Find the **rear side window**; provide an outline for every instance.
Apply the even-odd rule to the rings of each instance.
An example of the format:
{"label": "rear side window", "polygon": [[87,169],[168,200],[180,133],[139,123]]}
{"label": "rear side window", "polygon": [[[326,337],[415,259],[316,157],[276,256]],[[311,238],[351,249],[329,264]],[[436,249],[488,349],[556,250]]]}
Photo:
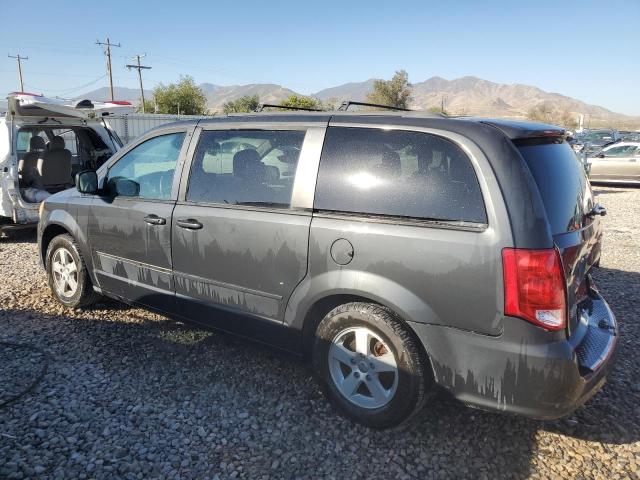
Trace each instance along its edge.
{"label": "rear side window", "polygon": [[273,208],[289,208],[296,170],[306,131],[282,130],[234,130],[232,131],[202,131],[194,156],[187,191],[187,200],[192,202],[231,205],[249,205]]}
{"label": "rear side window", "polygon": [[583,215],[589,212],[593,206],[592,194],[585,173],[584,168],[569,145],[562,140],[534,139],[515,142],[524,158],[535,180],[542,198],[550,225],[551,230],[553,235],[579,229],[583,221]]}
{"label": "rear side window", "polygon": [[469,158],[456,144],[439,136],[418,132],[362,128],[331,127],[327,131],[319,169],[314,208],[320,210],[394,216],[399,217],[480,223],[487,223],[483,200],[477,179]]}

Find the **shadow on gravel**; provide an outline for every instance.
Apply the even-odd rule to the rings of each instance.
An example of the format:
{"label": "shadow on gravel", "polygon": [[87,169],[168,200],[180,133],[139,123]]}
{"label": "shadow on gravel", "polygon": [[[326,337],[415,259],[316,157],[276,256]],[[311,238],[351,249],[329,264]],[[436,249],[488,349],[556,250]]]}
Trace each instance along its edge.
{"label": "shadow on gravel", "polygon": [[[128,315],[128,321],[93,317],[112,310],[105,304],[106,309],[81,311],[79,318],[49,315],[33,310],[8,310],[0,313],[0,326],[12,325],[16,340],[44,347],[51,356],[50,370],[39,387],[21,402],[25,419],[38,410],[40,401],[51,402],[51,390],[64,390],[66,397],[74,402],[89,397],[108,408],[114,397],[125,401],[150,403],[161,409],[178,408],[187,399],[195,403],[195,408],[206,412],[213,405],[263,412],[256,415],[258,424],[266,424],[275,430],[279,424],[270,419],[284,401],[287,406],[279,420],[296,426],[296,437],[273,437],[273,444],[264,448],[282,449],[302,457],[310,441],[319,448],[356,448],[347,464],[368,478],[398,478],[398,470],[413,478],[475,478],[487,477],[524,478],[530,474],[532,456],[535,452],[535,434],[541,424],[521,418],[498,415],[468,409],[439,396],[407,426],[383,431],[364,428],[347,420],[334,411],[323,398],[303,361],[295,356],[224,333],[212,332],[169,320],[154,321],[141,315]],[[101,382],[92,384],[68,372],[87,368],[87,361]],[[173,435],[159,422],[146,427],[155,435]],[[383,470],[371,471],[370,457],[388,460]],[[366,448],[367,454],[357,455],[357,449]],[[188,412],[184,411],[185,422],[190,421]],[[322,464],[327,459],[317,458],[317,465]],[[218,418],[207,419],[217,426]],[[346,462],[344,454],[338,454],[342,462]],[[101,431],[101,425],[95,425],[93,429]],[[195,437],[192,442],[206,441]]]}
{"label": "shadow on gravel", "polygon": [[[88,397],[94,399],[96,408],[106,410],[115,401],[124,401],[123,405],[150,404],[158,412],[180,410],[183,424],[203,424],[206,430],[217,428],[233,439],[233,426],[227,426],[228,417],[221,417],[218,411],[250,411],[256,423],[255,435],[261,435],[260,446],[251,448],[252,454],[280,449],[302,459],[310,444],[321,453],[306,469],[339,463],[369,478],[396,478],[400,472],[414,478],[525,478],[535,471],[537,462],[561,462],[566,452],[556,450],[553,436],[539,436],[541,430],[573,438],[617,445],[639,441],[638,408],[640,397],[634,389],[639,382],[637,346],[640,330],[636,300],[640,285],[640,273],[600,268],[594,274],[596,283],[616,314],[622,330],[618,360],[603,390],[568,418],[544,422],[468,409],[439,394],[407,427],[382,431],[370,430],[342,418],[327,405],[302,360],[280,351],[222,333],[213,332],[170,320],[157,320],[141,311],[107,301],[94,309],[56,317],[36,310],[0,310],[0,325],[12,339],[45,347],[52,355],[50,370],[40,387],[22,401],[23,418],[29,418],[43,400],[49,402],[52,391],[64,389],[74,403]],[[221,458],[206,438],[192,435],[189,449],[210,452],[207,461],[214,470]],[[147,424],[145,436],[169,439],[174,434],[160,419]],[[107,424],[120,414],[115,410],[99,421]],[[371,457],[386,460],[372,471]],[[292,478],[302,471],[290,470],[282,475]],[[342,449],[333,460],[327,456],[334,449]],[[246,473],[255,478],[265,470],[254,470]],[[237,455],[240,451],[235,443],[227,448]],[[295,426],[295,431],[279,430],[286,424]],[[85,379],[80,375],[90,366],[91,375]],[[195,417],[191,410],[204,412],[205,417]],[[266,454],[266,471],[273,460]],[[183,410],[186,399],[194,406]],[[93,428],[102,432],[102,423]]]}
{"label": "shadow on gravel", "polygon": [[27,227],[4,227],[0,226],[0,245],[3,243],[37,243],[37,236],[36,227],[31,226]]}
{"label": "shadow on gravel", "polygon": [[617,185],[609,184],[600,184],[592,182],[591,183],[593,187],[592,190],[595,195],[608,194],[615,194],[628,192],[638,188],[638,185],[630,184],[615,184]]}
{"label": "shadow on gravel", "polygon": [[545,422],[544,429],[576,438],[618,445],[640,441],[640,360],[638,343],[640,338],[638,295],[640,291],[640,273],[608,268],[596,268],[591,272],[597,287],[609,304],[619,324],[620,335],[615,363],[602,390],[569,418],[552,422]]}

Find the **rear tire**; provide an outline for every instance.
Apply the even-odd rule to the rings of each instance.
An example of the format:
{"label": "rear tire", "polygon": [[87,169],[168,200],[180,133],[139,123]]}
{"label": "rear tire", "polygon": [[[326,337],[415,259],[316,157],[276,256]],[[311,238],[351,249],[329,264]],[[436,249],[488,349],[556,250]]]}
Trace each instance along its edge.
{"label": "rear tire", "polygon": [[434,386],[428,363],[416,341],[397,315],[385,307],[375,304],[357,302],[341,305],[327,314],[317,328],[313,353],[313,365],[332,404],[344,415],[357,422],[373,428],[386,428],[396,426],[406,421],[420,411]]}
{"label": "rear tire", "polygon": [[53,238],[47,248],[45,265],[49,286],[55,299],[64,306],[72,308],[83,308],[95,304],[101,297],[94,290],[86,265],[75,240],[68,234],[62,234]]}

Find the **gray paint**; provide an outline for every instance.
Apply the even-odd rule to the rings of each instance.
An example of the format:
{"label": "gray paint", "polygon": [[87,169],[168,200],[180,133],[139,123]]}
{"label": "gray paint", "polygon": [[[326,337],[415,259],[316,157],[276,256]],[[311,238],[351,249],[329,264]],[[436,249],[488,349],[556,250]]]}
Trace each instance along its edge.
{"label": "gray paint", "polygon": [[285,306],[290,294],[306,273],[308,234],[311,214],[298,214],[196,205],[180,204],[176,206],[173,219],[196,218],[204,225],[199,231],[174,227],[172,241],[174,269],[176,273],[176,293],[202,301],[213,307],[220,303],[237,308],[241,311],[282,321]]}
{"label": "gray paint", "polygon": [[[548,418],[570,411],[599,387],[609,366],[613,346],[607,353],[603,367],[589,377],[580,373],[576,354],[590,330],[577,326],[574,331],[549,332],[503,314],[502,247],[559,248],[565,263],[570,303],[587,269],[598,261],[601,229],[597,220],[581,231],[553,239],[534,178],[510,139],[547,132],[548,127],[472,119],[421,118],[412,114],[357,115],[349,114],[275,114],[224,117],[198,122],[182,122],[155,129],[118,154],[99,171],[101,182],[110,166],[135,145],[164,132],[189,131],[176,171],[171,201],[160,202],[87,196],[71,190],[49,197],[38,232],[42,250],[53,228],[65,228],[78,240],[96,286],[104,293],[160,310],[175,317],[215,326],[301,353],[306,348],[302,335],[309,312],[321,301],[346,294],[378,302],[396,311],[421,341],[429,355],[436,382],[464,402],[477,406]],[[471,159],[486,207],[487,225],[331,214],[312,211],[317,170],[327,125],[415,130],[443,136],[459,145]],[[188,172],[198,136],[203,129],[307,129],[293,190],[292,208],[286,211],[254,207],[192,204],[185,201]],[[199,231],[180,228],[176,221],[193,218],[204,225]],[[166,225],[148,225],[142,218],[151,213],[167,219]],[[613,336],[618,328],[603,300],[591,291],[592,301],[604,303]],[[589,317],[589,310],[571,313]]]}

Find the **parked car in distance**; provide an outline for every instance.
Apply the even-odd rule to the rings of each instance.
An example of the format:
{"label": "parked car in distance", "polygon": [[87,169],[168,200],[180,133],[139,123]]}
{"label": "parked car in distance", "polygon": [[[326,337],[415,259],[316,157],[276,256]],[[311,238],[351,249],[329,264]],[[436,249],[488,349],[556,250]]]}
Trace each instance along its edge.
{"label": "parked car in distance", "polygon": [[604,148],[600,153],[586,159],[589,164],[589,177],[592,182],[614,183],[640,183],[640,142],[619,142]]}
{"label": "parked car in distance", "polygon": [[76,188],[52,195],[43,202],[38,230],[39,250],[52,293],[61,304],[73,308],[91,305],[101,294],[154,310],[170,317],[231,332],[308,356],[330,401],[349,418],[372,427],[389,427],[408,421],[439,387],[470,406],[545,419],[566,415],[590,398],[604,383],[616,348],[618,329],[614,316],[589,275],[599,261],[604,208],[595,203],[586,175],[558,127],[513,121],[442,117],[425,113],[325,112],[320,113],[239,115],[171,124],[152,130],[114,155],[101,169],[79,173]]}
{"label": "parked car in distance", "polygon": [[630,142],[640,142],[640,131],[620,131],[621,141]]}
{"label": "parked car in distance", "polygon": [[71,102],[48,98],[38,95],[19,92],[8,95],[6,114],[0,120],[0,226],[8,224],[36,224],[38,220],[38,204],[51,194],[73,186],[76,172],[90,168],[97,168],[122,146],[120,140],[103,119],[112,113],[133,111],[129,102],[91,102],[87,100]]}
{"label": "parked car in distance", "polygon": [[582,152],[589,156],[599,153],[600,150],[605,147],[621,140],[621,135],[616,129],[594,129],[592,130],[586,130],[573,137],[572,146],[575,152]]}

